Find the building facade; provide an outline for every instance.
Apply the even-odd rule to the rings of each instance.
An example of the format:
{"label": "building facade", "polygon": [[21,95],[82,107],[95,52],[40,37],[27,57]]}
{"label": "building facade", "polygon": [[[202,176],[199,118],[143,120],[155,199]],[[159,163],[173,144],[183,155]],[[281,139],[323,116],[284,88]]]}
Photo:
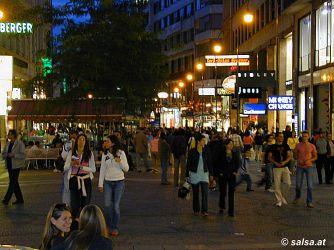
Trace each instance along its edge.
{"label": "building facade", "polygon": [[[21,20],[21,17],[17,16],[18,10],[30,9],[39,5],[42,6],[51,4],[49,0],[21,0],[19,1],[6,1],[0,2],[0,9],[3,15],[0,21],[0,51],[2,70],[0,75],[1,89],[1,103],[0,126],[1,142],[5,141],[7,128],[7,114],[6,109],[10,109],[10,105],[11,99],[18,99],[26,97],[31,98],[31,96],[24,96],[23,88],[27,88],[27,82],[41,72],[42,67],[42,63],[41,59],[45,54],[47,47],[47,43],[50,33],[51,27],[46,25],[36,26],[26,20]],[[8,86],[8,89],[4,89],[4,85]],[[1,79],[5,76],[6,79]],[[2,146],[6,144],[1,143]]]}
{"label": "building facade", "polygon": [[[333,131],[333,66],[334,40],[332,32],[334,32],[334,15],[333,11],[334,1],[278,0],[256,0],[252,1],[234,0],[224,1],[224,19],[222,43],[228,45],[229,52],[250,53],[254,54],[256,58],[254,68],[259,71],[274,70],[277,82],[275,88],[267,87],[262,97],[262,102],[268,102],[269,95],[294,96],[294,109],[290,111],[268,111],[267,116],[268,128],[284,129],[286,125],[291,125],[297,130],[307,130],[321,129],[328,131]],[[242,19],[246,11],[252,12],[255,20],[250,24],[245,24]]]}
{"label": "building facade", "polygon": [[[147,30],[156,33],[159,38],[163,41],[163,51],[167,59],[165,67],[167,68],[170,75],[170,80],[161,86],[160,91],[166,91],[169,95],[168,99],[161,102],[164,109],[160,109],[160,113],[161,125],[166,125],[167,127],[190,126],[197,124],[197,126],[215,126],[215,111],[212,106],[215,102],[215,96],[199,96],[199,88],[206,87],[215,87],[215,74],[214,69],[207,69],[202,72],[196,73],[194,66],[198,61],[204,62],[204,57],[207,53],[212,54],[212,48],[213,42],[217,40],[221,34],[223,7],[222,0],[155,0],[149,2],[148,9],[148,21]],[[186,75],[190,73],[194,75],[193,80],[187,82]],[[184,87],[178,87],[180,81],[185,82]],[[183,118],[175,116],[180,116],[181,113]],[[221,100],[219,100],[219,105],[221,104]]]}

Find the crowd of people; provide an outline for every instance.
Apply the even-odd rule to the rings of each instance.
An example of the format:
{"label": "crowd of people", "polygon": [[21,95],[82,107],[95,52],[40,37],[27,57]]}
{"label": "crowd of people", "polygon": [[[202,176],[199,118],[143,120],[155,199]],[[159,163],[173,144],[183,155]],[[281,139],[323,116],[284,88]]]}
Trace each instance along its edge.
{"label": "crowd of people", "polygon": [[[101,156],[97,159],[84,133],[72,130],[68,141],[61,145],[61,159],[63,160],[62,189],[62,202],[51,207],[47,217],[40,249],[83,249],[112,249],[109,237],[119,235],[120,211],[120,204],[125,188],[125,173],[129,171],[160,173],[161,185],[173,185],[179,189],[186,183],[191,184],[193,215],[208,216],[209,189],[219,189],[218,213],[224,214],[227,207],[228,216],[235,217],[234,199],[236,186],[246,181],[246,192],[252,192],[254,183],[249,173],[250,161],[255,161],[262,178],[256,182],[258,186],[265,186],[265,190],[275,194],[277,207],[287,204],[286,194],[291,185],[291,178],[295,174],[296,182],[294,205],[300,201],[304,174],[307,181],[307,190],[306,207],[314,208],[312,190],[312,168],[315,162],[319,184],[323,184],[322,169],[325,168],[325,184],[332,184],[334,169],[334,145],[331,134],[320,130],[313,134],[311,138],[308,131],[303,131],[299,137],[288,125],[284,131],[272,133],[260,128],[256,130],[249,128],[242,132],[237,128],[229,128],[227,132],[218,132],[214,130],[170,129],[163,128],[152,130],[140,127],[134,134],[123,134],[117,131],[104,138],[99,151]],[[18,182],[20,170],[25,164],[25,145],[19,140],[15,129],[8,132],[8,142],[2,153],[9,175],[8,191],[2,201],[3,205],[8,205],[14,193],[17,199],[11,204],[21,204],[25,202]],[[101,162],[98,181],[98,191],[104,194],[104,214],[98,206],[91,204],[92,188],[92,180],[97,169],[96,160]],[[172,177],[167,177],[170,172],[174,173]],[[173,171],[169,171],[170,166],[173,166]]]}

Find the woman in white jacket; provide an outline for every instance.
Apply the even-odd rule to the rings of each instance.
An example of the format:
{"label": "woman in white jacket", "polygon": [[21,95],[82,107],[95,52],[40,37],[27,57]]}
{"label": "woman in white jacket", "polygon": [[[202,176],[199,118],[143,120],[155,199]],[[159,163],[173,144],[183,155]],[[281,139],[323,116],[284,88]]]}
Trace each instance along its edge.
{"label": "woman in white jacket", "polygon": [[105,151],[102,155],[98,189],[99,189],[99,192],[104,192],[105,196],[105,204],[107,215],[107,223],[111,230],[111,235],[116,237],[119,233],[118,228],[120,217],[120,201],[124,191],[124,172],[128,172],[129,167],[125,153],[122,149],[119,139],[114,135],[110,135],[106,140],[104,145],[105,147]]}
{"label": "woman in white jacket", "polygon": [[[73,218],[75,219],[79,218],[80,212],[83,207],[90,203],[91,199],[93,174],[96,170],[94,156],[90,149],[88,144],[87,137],[83,134],[79,134],[76,139],[72,150],[68,153],[64,167],[64,171],[68,171],[68,175],[67,178],[69,182],[70,196],[70,204]],[[72,229],[77,229],[77,221],[72,222]]]}

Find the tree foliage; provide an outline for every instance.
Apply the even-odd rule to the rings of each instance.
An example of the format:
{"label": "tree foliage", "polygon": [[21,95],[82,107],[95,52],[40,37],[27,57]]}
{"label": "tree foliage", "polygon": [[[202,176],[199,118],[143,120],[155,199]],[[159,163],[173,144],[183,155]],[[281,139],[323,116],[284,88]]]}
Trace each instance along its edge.
{"label": "tree foliage", "polygon": [[[89,91],[95,96],[101,97],[108,96],[126,97],[128,110],[134,110],[134,107],[144,107],[145,101],[152,99],[155,86],[161,82],[166,75],[161,66],[164,59],[162,54],[160,41],[155,38],[153,34],[145,31],[144,26],[144,16],[137,14],[129,14],[112,1],[104,0],[73,0],[62,8],[54,10],[54,18],[55,22],[64,24],[64,29],[57,39],[56,47],[54,76],[60,80],[65,78],[69,84],[69,96],[86,96]],[[74,21],[79,17],[85,17],[86,21],[80,22]]]}

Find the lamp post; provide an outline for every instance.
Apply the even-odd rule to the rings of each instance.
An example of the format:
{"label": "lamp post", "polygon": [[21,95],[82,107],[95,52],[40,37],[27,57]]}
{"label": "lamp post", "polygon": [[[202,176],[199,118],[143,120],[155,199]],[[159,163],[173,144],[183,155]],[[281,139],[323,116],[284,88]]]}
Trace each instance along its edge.
{"label": "lamp post", "polygon": [[[238,92],[238,84],[239,66],[239,43],[237,43],[236,54],[237,52],[237,68],[235,86],[235,92],[237,100],[237,125],[239,128],[240,116],[240,98]],[[243,16],[243,19],[244,23],[249,24],[253,22],[253,14],[249,11],[248,6],[249,0],[247,3],[247,8],[246,12]],[[232,14],[231,17],[232,19]],[[231,24],[232,26],[232,21]],[[232,28],[231,29],[232,31]]]}
{"label": "lamp post", "polygon": [[190,82],[191,82],[192,92],[191,98],[192,102],[192,108],[193,124],[193,129],[195,126],[194,127],[195,123],[194,114],[195,109],[194,104],[194,88],[193,75],[190,73],[189,72],[186,76],[187,81]]}
{"label": "lamp post", "polygon": [[217,132],[218,126],[218,99],[217,90],[218,86],[217,71],[217,67],[216,54],[217,54],[221,53],[222,49],[222,46],[219,44],[215,44],[213,47],[213,49],[215,53],[215,67],[214,65],[215,71],[215,107],[216,111],[215,116],[215,128]]}
{"label": "lamp post", "polygon": [[201,76],[202,88],[202,103],[201,120],[201,127],[203,131],[204,120],[203,118],[204,112],[204,98],[203,94],[204,84],[204,74],[203,76],[204,65],[201,63],[197,63],[196,66],[196,70],[199,72],[201,72]]}

